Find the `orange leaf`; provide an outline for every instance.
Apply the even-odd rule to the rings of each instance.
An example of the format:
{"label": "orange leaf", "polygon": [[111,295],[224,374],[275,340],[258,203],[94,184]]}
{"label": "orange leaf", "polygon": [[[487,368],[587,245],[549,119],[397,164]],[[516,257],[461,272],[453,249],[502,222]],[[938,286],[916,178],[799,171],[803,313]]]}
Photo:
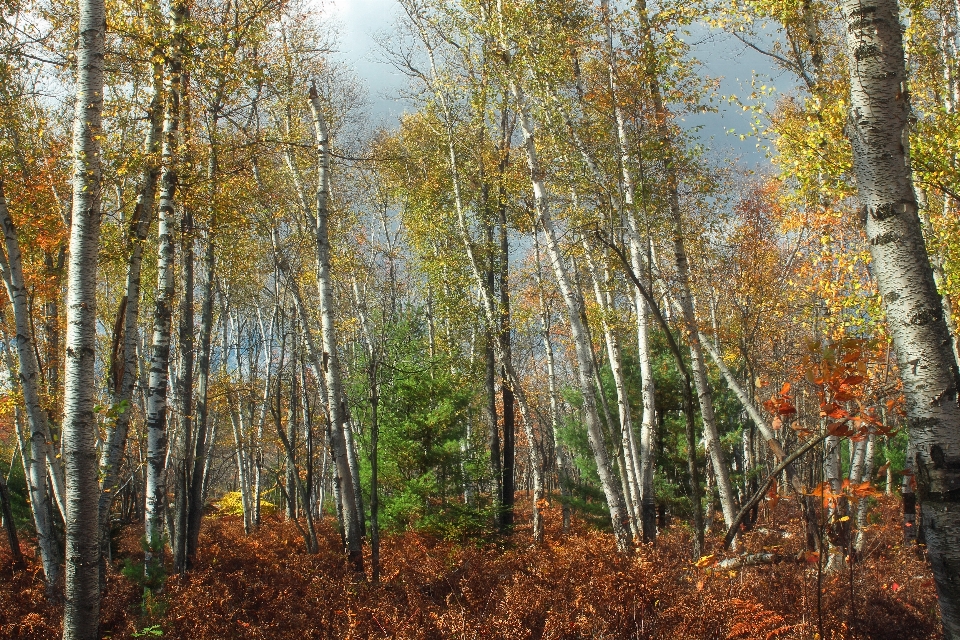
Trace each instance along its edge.
{"label": "orange leaf", "polygon": [[858,350],[856,350],[848,353],[842,358],[841,363],[851,363],[856,361],[860,359],[862,353]]}
{"label": "orange leaf", "polygon": [[851,435],[853,432],[845,422],[832,422],[827,425],[827,431],[832,436],[845,437]]}
{"label": "orange leaf", "polygon": [[865,482],[855,485],[852,490],[853,495],[858,498],[861,498],[878,495],[879,492],[873,487],[870,481],[865,481]]}
{"label": "orange leaf", "polygon": [[849,413],[834,403],[829,403],[824,409],[825,415],[831,419],[838,420],[850,417]]}

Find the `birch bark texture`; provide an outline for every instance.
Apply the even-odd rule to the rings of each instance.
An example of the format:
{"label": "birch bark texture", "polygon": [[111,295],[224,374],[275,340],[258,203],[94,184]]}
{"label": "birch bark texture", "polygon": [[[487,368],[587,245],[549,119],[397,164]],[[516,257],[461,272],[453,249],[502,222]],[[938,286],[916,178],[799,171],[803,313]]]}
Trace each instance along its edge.
{"label": "birch bark texture", "polygon": [[862,209],[861,215],[872,257],[871,269],[878,283],[897,357],[905,397],[910,437],[915,453],[912,460],[930,557],[938,594],[945,637],[960,638],[960,407],[958,403],[958,368],[951,349],[951,340],[924,243],[910,168],[908,132],[910,108],[898,0],[844,0],[841,5],[846,28],[847,57],[851,92],[847,131],[853,147],[854,167]]}
{"label": "birch bark texture", "polygon": [[0,273],[14,313],[15,337],[18,359],[18,380],[27,416],[29,449],[23,446],[24,465],[30,496],[30,505],[38,537],[38,544],[47,587],[47,598],[53,598],[61,575],[61,551],[53,527],[53,505],[47,487],[48,478],[56,482],[47,463],[51,458],[51,438],[47,415],[41,405],[38,389],[39,367],[31,335],[27,293],[22,270],[22,262],[17,230],[9,213],[3,190],[3,181],[0,179],[0,226],[3,230],[4,242],[0,252]]}
{"label": "birch bark texture", "polygon": [[186,15],[186,8],[181,2],[171,6],[170,21],[174,42],[167,64],[165,84],[166,101],[161,148],[161,170],[158,213],[158,281],[153,322],[153,332],[150,357],[147,414],[148,447],[146,477],[145,535],[149,545],[145,566],[150,567],[149,560],[153,551],[160,552],[166,503],[167,415],[168,377],[174,285],[174,256],[173,233],[175,197],[178,180],[175,155],[179,136],[181,70],[184,44],[183,25]]}
{"label": "birch bark texture", "polygon": [[[155,202],[160,169],[157,157],[159,151],[163,112],[162,77],[162,64],[157,60],[152,66],[154,76],[149,113],[149,124],[143,146],[148,156],[140,175],[137,199],[131,223],[124,302],[121,307],[122,323],[119,327],[122,335],[114,335],[111,372],[111,385],[112,403],[120,409],[116,419],[108,426],[100,461],[101,489],[99,508],[102,553],[106,559],[110,551],[109,538],[109,514],[120,483],[119,468],[131,422],[133,391],[137,380],[138,370],[137,346],[140,338],[139,325],[142,264],[144,245],[155,215]],[[158,45],[153,51],[155,59],[159,60],[162,53]],[[151,5],[149,11],[156,11],[156,7]]]}
{"label": "birch bark texture", "polygon": [[96,443],[98,435],[93,393],[95,388],[97,255],[99,247],[101,215],[100,154],[98,139],[101,134],[106,18],[104,0],[80,0],[79,5],[79,35],[77,47],[77,69],[73,140],[73,204],[69,250],[62,434],[62,455],[65,463],[66,553],[63,640],[94,640],[98,637],[100,601],[99,579],[98,464]]}
{"label": "birch bark texture", "polygon": [[329,134],[316,88],[311,86],[309,94],[310,107],[315,126],[319,168],[315,219],[317,275],[320,300],[323,358],[327,386],[328,404],[335,462],[341,475],[347,550],[350,561],[357,571],[363,570],[360,512],[356,498],[359,487],[354,485],[351,467],[349,463],[345,433],[347,428],[342,389],[341,369],[337,351],[337,341],[334,320],[333,285],[330,264],[330,247],[328,229]]}
{"label": "birch bark texture", "polygon": [[584,399],[584,410],[589,442],[596,462],[601,483],[607,501],[618,551],[625,554],[632,549],[628,528],[629,522],[624,496],[617,483],[617,478],[604,445],[603,430],[597,407],[597,398],[594,386],[594,366],[592,349],[583,317],[583,302],[574,288],[560,249],[557,230],[549,210],[548,195],[534,139],[535,124],[524,92],[517,82],[512,81],[510,89],[516,102],[533,193],[538,226],[543,230],[547,244],[547,252],[560,292],[568,311],[571,333],[575,348],[579,380]]}

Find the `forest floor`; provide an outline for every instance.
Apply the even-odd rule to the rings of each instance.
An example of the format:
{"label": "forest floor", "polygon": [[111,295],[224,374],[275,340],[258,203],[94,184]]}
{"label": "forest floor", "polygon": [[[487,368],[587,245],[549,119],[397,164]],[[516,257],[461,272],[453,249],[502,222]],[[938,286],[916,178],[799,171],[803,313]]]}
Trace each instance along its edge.
{"label": "forest floor", "polygon": [[[512,538],[494,543],[455,543],[412,532],[384,536],[382,543],[382,582],[377,586],[356,577],[338,554],[339,536],[329,517],[320,528],[321,552],[309,555],[295,526],[278,518],[267,521],[255,535],[244,536],[239,518],[211,516],[204,521],[197,567],[185,577],[170,576],[150,619],[141,614],[141,587],[118,572],[122,558],[140,554],[137,530],[130,526],[121,537],[117,563],[110,572],[101,614],[103,638],[157,637],[148,630],[162,631],[162,637],[186,640],[356,638],[432,639],[437,638],[571,639],[592,638],[859,638],[904,640],[937,637],[939,628],[936,598],[930,567],[916,550],[901,546],[899,500],[883,497],[873,512],[862,559],[846,570],[823,576],[803,555],[800,522],[789,500],[783,500],[773,514],[762,513],[757,527],[746,535],[737,552],[773,551],[797,559],[733,570],[698,567],[690,560],[689,533],[680,525],[666,528],[654,548],[644,547],[628,559],[615,553],[611,536],[575,523],[572,534],[560,535],[558,508],[547,510],[547,542],[536,548],[527,543],[530,527],[518,526]],[[62,607],[45,604],[40,570],[29,543],[21,544],[31,561],[28,571],[12,574],[7,546],[0,544],[0,638],[51,640],[60,637]],[[707,541],[711,550],[719,545],[719,537]]]}

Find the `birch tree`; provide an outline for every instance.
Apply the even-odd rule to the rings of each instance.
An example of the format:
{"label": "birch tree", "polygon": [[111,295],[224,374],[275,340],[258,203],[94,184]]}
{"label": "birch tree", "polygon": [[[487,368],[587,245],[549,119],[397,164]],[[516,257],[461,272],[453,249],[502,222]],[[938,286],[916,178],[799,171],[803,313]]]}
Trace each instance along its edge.
{"label": "birch tree", "polygon": [[101,214],[100,156],[99,139],[102,134],[103,81],[106,17],[103,0],[82,0],[79,5],[79,30],[73,140],[73,200],[67,297],[67,328],[65,340],[64,405],[62,438],[65,469],[66,518],[66,569],[63,640],[94,640],[99,637],[100,592],[99,587],[99,530],[98,505],[99,489],[96,444],[98,433],[93,394],[95,388],[97,255],[99,247]]}
{"label": "birch tree", "polygon": [[322,331],[324,372],[326,378],[331,431],[335,460],[341,475],[347,542],[349,558],[355,570],[362,571],[363,563],[361,548],[361,525],[360,520],[363,516],[354,494],[360,490],[359,485],[355,486],[347,454],[345,405],[334,316],[333,287],[330,265],[330,244],[328,228],[328,179],[330,163],[329,135],[316,87],[312,85],[309,94],[309,104],[315,128],[317,150],[318,174],[315,214],[316,261]]}
{"label": "birch tree", "polygon": [[905,396],[911,442],[915,448],[914,471],[945,634],[947,638],[960,638],[960,544],[960,502],[957,497],[960,482],[960,406],[957,401],[960,378],[943,310],[924,242],[911,174],[908,137],[909,106],[898,0],[844,0],[841,5],[845,25],[850,85],[850,107],[847,131],[853,147],[854,167],[862,210],[861,215],[873,262],[871,268],[878,283],[896,353]]}
{"label": "birch tree", "polygon": [[[29,436],[24,438],[29,444],[29,448],[23,447],[21,453],[24,457],[24,466],[31,503],[31,509],[37,533],[47,590],[47,597],[53,599],[61,574],[62,551],[53,527],[54,503],[48,490],[48,480],[55,471],[48,462],[53,459],[47,414],[41,406],[37,385],[40,375],[34,347],[30,338],[31,332],[17,230],[10,216],[3,191],[3,184],[0,180],[0,219],[5,241],[0,253],[0,272],[14,313],[18,364],[16,372],[18,385],[23,396]],[[8,362],[10,374],[14,374],[11,357]],[[54,486],[56,479],[49,486]]]}
{"label": "birch tree", "polygon": [[145,535],[148,545],[146,568],[150,566],[152,553],[162,553],[163,525],[167,502],[166,463],[168,450],[167,413],[168,380],[174,287],[174,252],[173,235],[175,220],[175,197],[178,180],[176,151],[179,144],[182,56],[185,43],[184,25],[187,9],[181,1],[171,6],[169,19],[173,43],[168,56],[165,73],[165,108],[161,150],[161,169],[158,209],[158,282],[154,312],[149,371],[149,390],[147,410],[147,424],[148,440],[145,519]]}

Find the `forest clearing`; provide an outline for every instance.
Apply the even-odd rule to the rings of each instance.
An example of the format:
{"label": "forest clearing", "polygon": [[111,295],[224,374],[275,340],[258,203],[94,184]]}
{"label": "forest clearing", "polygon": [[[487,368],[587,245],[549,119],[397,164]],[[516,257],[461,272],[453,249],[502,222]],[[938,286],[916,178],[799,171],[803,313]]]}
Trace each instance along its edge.
{"label": "forest clearing", "polygon": [[[956,311],[960,277],[960,0],[7,0],[0,11],[0,382],[0,637],[80,640],[107,638],[960,638],[960,355]],[[727,78],[744,62],[750,78]]]}

